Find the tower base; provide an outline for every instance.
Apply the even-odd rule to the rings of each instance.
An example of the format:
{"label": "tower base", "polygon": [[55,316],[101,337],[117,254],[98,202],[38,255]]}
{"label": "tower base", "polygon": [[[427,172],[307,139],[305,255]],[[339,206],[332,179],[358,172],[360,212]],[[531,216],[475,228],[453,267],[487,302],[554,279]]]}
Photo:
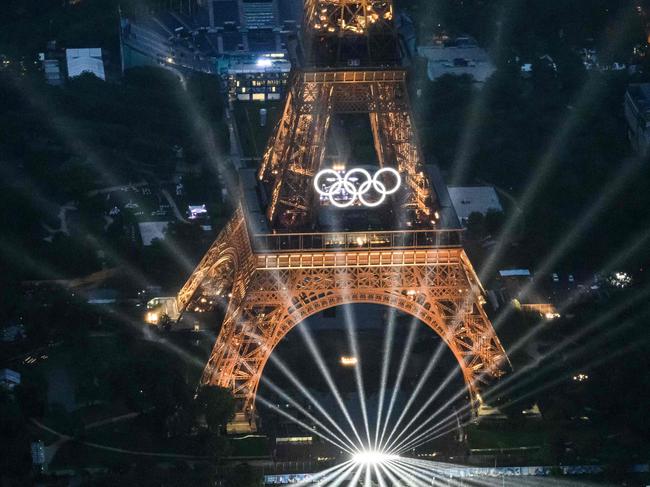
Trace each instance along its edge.
{"label": "tower base", "polygon": [[230,435],[246,434],[253,433],[257,431],[257,427],[255,423],[254,419],[249,419],[244,412],[237,412],[233,420],[228,423],[226,429],[227,434]]}

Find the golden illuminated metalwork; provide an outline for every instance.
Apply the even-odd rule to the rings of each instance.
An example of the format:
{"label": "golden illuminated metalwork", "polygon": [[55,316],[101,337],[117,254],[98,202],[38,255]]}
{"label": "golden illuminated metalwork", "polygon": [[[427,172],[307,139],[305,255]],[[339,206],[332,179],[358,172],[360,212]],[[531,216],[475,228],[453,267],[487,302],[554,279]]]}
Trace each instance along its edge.
{"label": "golden illuminated metalwork", "polygon": [[344,33],[363,34],[369,29],[376,25],[392,27],[393,11],[392,1],[380,0],[307,0],[305,7],[307,25],[316,32],[324,34],[340,35]]}
{"label": "golden illuminated metalwork", "polygon": [[[464,250],[459,246],[444,247],[433,244],[435,237],[444,238],[445,232],[390,232],[366,234],[348,239],[349,245],[336,241],[342,234],[323,234],[316,249],[313,239],[291,234],[293,246],[282,243],[283,235],[250,236],[241,208],[216,241],[178,296],[178,309],[199,309],[203,300],[227,293],[231,296],[221,330],[202,378],[202,382],[230,388],[239,402],[238,431],[254,430],[255,396],[263,369],[274,348],[293,327],[313,314],[328,308],[350,303],[373,303],[394,307],[423,321],[443,339],[458,361],[472,398],[485,379],[501,375],[506,355],[482,307],[482,289]],[[287,248],[283,250],[255,249],[262,242],[270,248]],[[394,242],[396,237],[402,238],[400,247]],[[409,233],[415,238],[402,239]]]}
{"label": "golden illuminated metalwork", "polygon": [[[230,432],[255,431],[255,399],[262,371],[275,347],[294,326],[315,313],[343,304],[372,303],[392,307],[422,320],[442,338],[458,361],[472,402],[478,401],[481,383],[502,374],[507,357],[483,309],[483,290],[460,243],[460,232],[439,228],[437,197],[428,180],[412,121],[403,69],[386,69],[383,63],[372,69],[305,69],[294,72],[284,111],[266,151],[257,177],[268,193],[267,222],[272,231],[264,236],[251,233],[244,208],[240,206],[177,296],[177,311],[204,311],[227,302],[224,320],[201,381],[231,389],[238,402],[238,414],[229,427]],[[397,169],[403,182],[399,192],[391,196],[396,215],[395,231],[366,232],[304,233],[313,220],[314,194],[313,179],[324,159],[326,137],[332,116],[338,113],[368,113],[380,167]],[[306,0],[306,14],[312,42],[317,43],[315,60],[330,63],[328,56],[336,50],[335,63],[346,57],[354,62],[352,44],[330,43],[330,39],[361,38],[386,40],[393,37],[392,2],[368,0]]]}
{"label": "golden illuminated metalwork", "polygon": [[360,113],[369,115],[377,155],[381,167],[392,167],[403,175],[406,188],[401,200],[402,215],[408,215],[407,220],[416,226],[430,226],[435,218],[433,195],[426,175],[411,116],[406,86],[406,71],[396,69],[377,71],[301,71],[294,75],[282,118],[277,127],[276,133],[264,155],[259,175],[260,179],[271,186],[271,198],[267,215],[272,224],[285,228],[301,228],[311,221],[312,202],[314,198],[313,179],[321,166],[325,151],[326,137],[332,115],[339,113]]}
{"label": "golden illuminated metalwork", "polygon": [[308,63],[321,66],[350,66],[383,65],[398,60],[398,48],[397,35],[393,21],[394,14],[392,0],[305,0],[304,33]]}

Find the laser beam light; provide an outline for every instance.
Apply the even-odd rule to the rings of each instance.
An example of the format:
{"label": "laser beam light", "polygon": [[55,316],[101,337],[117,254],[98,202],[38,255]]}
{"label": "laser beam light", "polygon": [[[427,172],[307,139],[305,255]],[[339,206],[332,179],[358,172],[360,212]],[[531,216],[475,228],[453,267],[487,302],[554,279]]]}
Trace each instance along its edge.
{"label": "laser beam light", "polygon": [[384,452],[380,451],[369,450],[359,452],[353,455],[352,460],[355,464],[362,465],[377,465],[385,463],[390,461],[397,460],[399,456]]}

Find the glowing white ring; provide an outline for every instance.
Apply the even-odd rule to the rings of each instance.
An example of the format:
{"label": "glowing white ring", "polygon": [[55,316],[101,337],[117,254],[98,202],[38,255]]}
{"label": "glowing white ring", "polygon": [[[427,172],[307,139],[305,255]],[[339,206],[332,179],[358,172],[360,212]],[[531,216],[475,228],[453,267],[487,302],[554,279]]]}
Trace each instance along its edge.
{"label": "glowing white ring", "polygon": [[[329,199],[332,204],[340,208],[345,208],[351,206],[356,201],[357,195],[357,191],[355,187],[351,182],[344,180],[340,180],[334,183],[330,189],[331,195],[329,195]],[[343,188],[348,193],[353,196],[349,201],[345,202],[339,202],[335,200],[333,196],[340,193]]]}
{"label": "glowing white ring", "polygon": [[[358,197],[362,204],[368,207],[376,207],[382,204],[386,198],[387,194],[385,187],[380,181],[370,180],[363,183],[359,188],[359,192]],[[369,189],[371,185],[374,187],[381,196],[380,199],[374,202],[370,202],[365,199],[365,195]],[[378,184],[381,189],[377,189]]]}
{"label": "glowing white ring", "polygon": [[338,182],[341,182],[342,178],[341,178],[340,174],[332,169],[324,169],[319,172],[314,179],[314,187],[318,193],[324,196],[330,197],[330,198],[340,190],[340,188],[333,192],[333,187],[338,183],[336,183],[330,187],[329,191],[324,191],[320,188],[318,183],[323,176],[330,174],[337,178]]}
{"label": "glowing white ring", "polygon": [[[342,177],[338,172],[332,169],[324,169],[317,173],[314,179],[314,187],[318,194],[328,198],[331,204],[340,208],[345,208],[354,204],[358,198],[365,207],[375,207],[381,205],[385,200],[387,195],[395,193],[401,185],[402,180],[399,172],[392,168],[383,168],[377,171],[373,176],[366,170],[362,168],[353,168]],[[381,175],[387,173],[391,174],[395,179],[395,184],[392,188],[387,189],[385,184],[379,179]],[[323,190],[319,184],[323,177],[328,175],[336,178],[336,181],[327,190]],[[365,196],[369,192],[371,188],[381,195],[380,199],[374,202],[368,201]],[[343,203],[335,200],[333,196],[341,194],[344,191],[350,195],[351,199]],[[357,186],[350,180],[351,176],[356,174],[361,174],[365,180]]]}
{"label": "glowing white ring", "polygon": [[[373,178],[373,185],[376,191],[388,195],[395,193],[401,185],[401,177],[398,171],[392,168],[383,168],[376,172]],[[391,174],[395,179],[395,185],[392,189],[388,190],[385,187],[379,180],[378,177],[382,174],[387,172]],[[380,190],[376,185],[381,184],[384,188]]]}

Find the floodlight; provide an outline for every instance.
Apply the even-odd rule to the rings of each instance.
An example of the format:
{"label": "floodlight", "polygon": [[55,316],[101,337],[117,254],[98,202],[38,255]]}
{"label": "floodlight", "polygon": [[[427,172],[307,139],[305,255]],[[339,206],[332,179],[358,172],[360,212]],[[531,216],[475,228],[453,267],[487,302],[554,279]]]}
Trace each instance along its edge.
{"label": "floodlight", "polygon": [[352,461],[357,464],[370,465],[376,465],[384,463],[389,461],[398,459],[400,456],[380,451],[369,450],[365,451],[361,451],[352,456]]}

